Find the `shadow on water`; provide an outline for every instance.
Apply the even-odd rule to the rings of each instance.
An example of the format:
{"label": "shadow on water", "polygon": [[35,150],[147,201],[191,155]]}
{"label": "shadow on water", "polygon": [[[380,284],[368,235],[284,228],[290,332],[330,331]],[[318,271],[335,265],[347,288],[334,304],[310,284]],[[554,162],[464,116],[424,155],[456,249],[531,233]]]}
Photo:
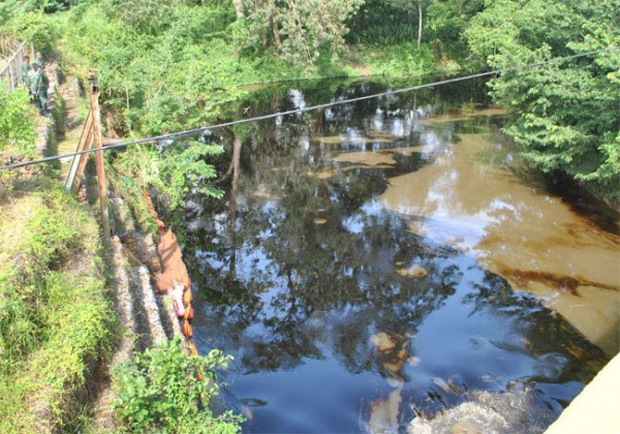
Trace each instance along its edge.
{"label": "shadow on water", "polygon": [[[411,95],[391,96],[288,117],[234,130],[227,201],[219,204],[198,196],[188,199],[185,217],[189,243],[184,249],[197,294],[195,326],[196,340],[203,353],[216,346],[235,356],[235,361],[224,375],[228,404],[247,415],[245,432],[347,432],[404,430],[414,418],[420,422],[466,404],[484,409],[511,408],[513,417],[497,414],[496,432],[542,432],[604,364],[608,357],[562,317],[505,277],[481,265],[479,254],[414,228],[446,215],[431,209],[411,211],[384,198],[400,177],[421,173],[454,157],[460,138],[497,131],[502,122],[497,111],[478,112],[459,110],[464,102],[473,104],[480,84],[473,88],[437,88]],[[367,94],[385,89],[371,83],[341,85],[333,81],[310,89],[274,90],[249,104],[253,112],[281,111],[335,99]],[[483,157],[505,162],[506,152]],[[432,206],[432,190],[418,190]]]}

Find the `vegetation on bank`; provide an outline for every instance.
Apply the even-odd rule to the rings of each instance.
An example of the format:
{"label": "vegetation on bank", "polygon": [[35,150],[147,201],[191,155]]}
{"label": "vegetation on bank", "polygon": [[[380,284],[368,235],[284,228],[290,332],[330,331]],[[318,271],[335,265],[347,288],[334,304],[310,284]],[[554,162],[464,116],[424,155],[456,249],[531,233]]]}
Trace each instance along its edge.
{"label": "vegetation on bank", "polygon": [[[620,204],[620,49],[564,62],[559,62],[504,74],[491,82],[491,93],[497,102],[510,108],[513,119],[506,132],[513,137],[527,159],[545,172],[560,171],[583,183],[599,195]],[[501,68],[545,61],[554,58],[613,47],[620,48],[620,1],[561,1],[557,0],[535,1],[496,0],[475,16],[465,32],[472,53],[485,60],[490,68]]]}
{"label": "vegetation on bank", "polygon": [[54,428],[69,429],[79,418],[84,403],[78,402],[78,395],[89,380],[90,370],[97,360],[105,358],[110,342],[112,325],[110,304],[105,295],[106,277],[100,242],[91,234],[99,232],[96,222],[73,198],[66,195],[55,181],[43,178],[35,180],[19,182],[15,192],[20,198],[1,202],[0,225],[0,242],[4,248],[0,251],[0,397],[0,432],[39,432]]}
{"label": "vegetation on bank", "polygon": [[[190,356],[181,346],[181,341],[179,337],[168,342],[147,350],[118,369],[115,385],[118,397],[113,404],[116,411],[116,416],[121,422],[120,431],[132,433],[158,432],[181,433],[240,433],[240,423],[244,419],[228,411],[221,415],[215,416],[209,407],[211,399],[219,394],[219,386],[217,382],[216,369],[225,368],[232,357],[222,355],[220,351],[215,349],[205,356]],[[200,407],[195,404],[200,403]]]}
{"label": "vegetation on bank", "polygon": [[[380,74],[392,77],[412,77],[435,73],[471,72],[530,63],[620,44],[619,18],[620,0],[431,0],[313,0],[309,1],[191,0],[177,1],[113,0],[8,0],[0,5],[0,32],[35,42],[50,57],[59,57],[65,72],[84,78],[91,67],[99,73],[102,103],[108,134],[125,137],[151,136],[244,115],[239,103],[247,93],[239,86],[282,80],[367,74]],[[490,84],[495,101],[512,109],[512,123],[505,131],[514,137],[528,159],[544,171],[563,171],[613,201],[620,201],[620,127],[617,113],[620,97],[618,76],[620,57],[617,51],[502,75]],[[203,158],[195,152],[194,160]]]}
{"label": "vegetation on bank", "polygon": [[36,138],[34,123],[36,111],[29,103],[30,98],[28,92],[21,88],[9,93],[4,86],[0,86],[0,152],[6,149],[10,150],[14,153],[29,156],[35,156],[36,150],[34,146]]}

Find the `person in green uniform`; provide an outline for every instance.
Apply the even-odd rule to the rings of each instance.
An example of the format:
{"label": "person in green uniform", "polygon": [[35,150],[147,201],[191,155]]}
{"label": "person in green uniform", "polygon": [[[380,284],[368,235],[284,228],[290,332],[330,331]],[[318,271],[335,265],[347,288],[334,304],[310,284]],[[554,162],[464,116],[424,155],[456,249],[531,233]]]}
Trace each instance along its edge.
{"label": "person in green uniform", "polygon": [[38,108],[41,115],[47,116],[49,113],[47,109],[48,100],[47,95],[48,97],[49,79],[45,72],[45,65],[41,66],[40,64],[36,64],[35,69],[36,67],[37,73],[32,83],[31,88],[35,95],[36,104]]}
{"label": "person in green uniform", "polygon": [[37,74],[37,72],[35,68],[36,63],[33,63],[28,71],[27,76],[27,88],[31,98],[31,102],[34,103],[36,102],[35,97],[35,95],[32,89],[32,84],[34,79]]}
{"label": "person in green uniform", "polygon": [[39,103],[36,97],[37,87],[38,87],[38,83],[40,79],[39,68],[40,70],[39,64],[35,61],[32,65],[32,71],[34,72],[31,77],[30,82],[30,92],[34,100],[36,106],[39,107]]}
{"label": "person in green uniform", "polygon": [[24,56],[24,60],[22,66],[22,82],[30,92],[30,74],[29,74],[32,68],[30,64],[30,57],[28,56]]}
{"label": "person in green uniform", "polygon": [[37,52],[35,56],[36,63],[40,64],[38,65],[42,67],[46,66],[45,65],[45,62],[41,53],[39,52]]}

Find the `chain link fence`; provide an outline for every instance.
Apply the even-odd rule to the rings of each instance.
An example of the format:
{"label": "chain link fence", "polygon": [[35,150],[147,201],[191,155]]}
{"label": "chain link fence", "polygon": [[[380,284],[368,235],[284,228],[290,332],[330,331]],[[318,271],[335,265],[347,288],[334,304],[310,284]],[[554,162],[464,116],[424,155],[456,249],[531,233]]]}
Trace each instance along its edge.
{"label": "chain link fence", "polygon": [[28,55],[32,59],[34,59],[34,47],[31,43],[29,47],[25,43],[21,43],[14,41],[0,39],[0,86],[4,86],[9,92],[18,87],[23,81],[23,77],[24,73],[23,69],[24,57]]}

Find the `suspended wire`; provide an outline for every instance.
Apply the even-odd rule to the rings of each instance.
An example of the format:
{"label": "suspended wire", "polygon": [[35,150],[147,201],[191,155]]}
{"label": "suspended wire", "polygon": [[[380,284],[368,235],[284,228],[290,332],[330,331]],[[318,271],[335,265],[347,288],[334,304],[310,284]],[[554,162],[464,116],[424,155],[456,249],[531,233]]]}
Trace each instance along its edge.
{"label": "suspended wire", "polygon": [[605,48],[576,54],[570,56],[554,58],[549,60],[523,65],[498,69],[491,71],[478,73],[466,76],[452,78],[425,84],[348,99],[334,101],[327,103],[259,116],[208,126],[200,127],[193,129],[125,142],[117,144],[60,155],[47,157],[41,159],[1,166],[0,171],[49,162],[102,150],[103,151],[119,149],[132,145],[146,144],[177,139],[204,133],[215,129],[276,118],[289,115],[312,111],[319,109],[392,95],[409,92],[442,85],[509,72],[546,65],[552,63],[566,61],[610,51],[620,50],[620,46],[612,46]]}

